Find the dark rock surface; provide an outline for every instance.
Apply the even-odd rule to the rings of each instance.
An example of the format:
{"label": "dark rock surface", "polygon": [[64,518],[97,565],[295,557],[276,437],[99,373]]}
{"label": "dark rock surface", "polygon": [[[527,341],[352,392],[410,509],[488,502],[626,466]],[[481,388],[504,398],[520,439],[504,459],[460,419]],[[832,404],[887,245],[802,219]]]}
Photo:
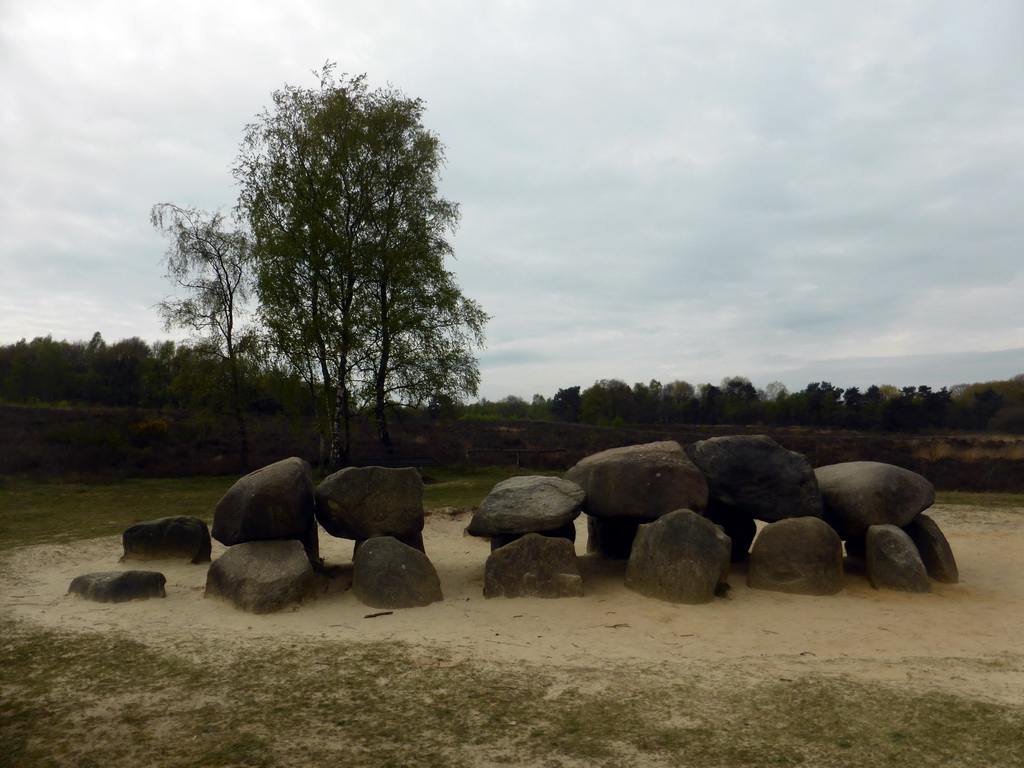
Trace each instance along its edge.
{"label": "dark rock surface", "polygon": [[402,538],[421,533],[424,526],[423,483],[418,471],[413,468],[389,468],[372,466],[345,468],[324,479],[316,489],[316,517],[322,527],[332,536],[359,541],[388,536]]}
{"label": "dark rock surface", "polygon": [[710,521],[690,510],[677,510],[640,527],[635,538],[627,567],[625,581],[627,587],[643,595],[675,603],[696,604],[711,602],[715,596],[717,587],[728,571],[731,543],[726,535]]}
{"label": "dark rock surface", "polygon": [[711,438],[688,446],[687,453],[707,479],[710,499],[746,516],[766,521],[774,521],[791,517],[813,516],[822,517],[822,500],[813,469],[803,455],[786,449],[765,435],[739,435]]}
{"label": "dark rock surface", "polygon": [[585,496],[584,490],[573,482],[560,478],[544,476],[517,476],[497,483],[475,512],[467,530],[471,535],[485,537],[514,534],[524,534],[559,529],[571,524],[579,516]]}
{"label": "dark rock surface", "polygon": [[535,533],[529,533],[511,543],[492,552],[485,564],[484,596],[488,598],[503,597],[534,597],[547,598],[578,597],[583,595],[583,585],[572,542],[562,538],[545,537]]}
{"label": "dark rock surface", "polygon": [[166,597],[165,588],[166,578],[162,573],[142,570],[91,573],[76,577],[70,584],[68,594],[76,594],[90,601],[105,603],[116,603],[155,597]]}
{"label": "dark rock surface", "polygon": [[177,516],[158,519],[135,524],[123,532],[122,541],[125,560],[133,559],[144,560],[178,558],[185,558],[194,563],[210,562],[211,556],[211,537],[207,524],[196,516]]}
{"label": "dark rock surface", "polygon": [[955,584],[959,582],[959,571],[951,547],[939,527],[932,518],[924,514],[918,514],[904,529],[916,546],[929,577],[941,583]]}
{"label": "dark rock surface", "polygon": [[828,465],[815,470],[824,505],[824,519],[835,528],[843,540],[854,539],[865,535],[868,527],[875,525],[892,525],[902,527],[910,523],[914,517],[934,503],[935,495],[933,484],[919,474],[890,464],[866,461]]}
{"label": "dark rock surface", "polygon": [[704,476],[687,456],[681,445],[671,440],[608,450],[586,457],[565,473],[565,478],[580,486],[586,495],[583,505],[583,512],[596,517],[633,517],[652,520],[677,509],[705,510],[709,491]]}
{"label": "dark rock surface", "polygon": [[374,537],[363,542],[356,551],[353,561],[353,590],[359,601],[368,606],[387,609],[420,607],[443,599],[439,578],[433,565],[424,553],[399,541],[393,537]]}
{"label": "dark rock surface", "polygon": [[873,525],[868,528],[866,539],[866,564],[868,579],[873,587],[913,593],[931,593],[931,586],[926,570],[916,547],[908,534],[895,525]]}
{"label": "dark rock surface", "polygon": [[207,576],[205,597],[223,599],[248,612],[259,614],[276,612],[295,607],[306,601],[315,599],[315,578],[308,556],[298,540],[247,541],[230,547],[211,564]]}
{"label": "dark rock surface", "polygon": [[312,474],[309,464],[300,458],[292,457],[261,468],[239,479],[216,505],[211,536],[228,547],[250,541],[296,539],[308,536],[314,515]]}
{"label": "dark rock surface", "polygon": [[770,524],[761,530],[751,550],[748,574],[748,585],[754,588],[794,594],[815,595],[833,595],[843,590],[844,580],[842,543],[837,533],[819,517],[787,518]]}

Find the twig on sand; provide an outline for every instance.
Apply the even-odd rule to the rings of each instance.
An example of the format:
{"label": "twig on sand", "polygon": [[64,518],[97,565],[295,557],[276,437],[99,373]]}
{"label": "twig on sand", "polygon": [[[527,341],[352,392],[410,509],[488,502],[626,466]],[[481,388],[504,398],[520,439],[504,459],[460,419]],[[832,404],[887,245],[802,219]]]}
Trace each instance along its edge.
{"label": "twig on sand", "polygon": [[377,618],[377,617],[393,615],[393,611],[383,611],[385,612],[380,612],[366,615],[362,618],[368,619]]}

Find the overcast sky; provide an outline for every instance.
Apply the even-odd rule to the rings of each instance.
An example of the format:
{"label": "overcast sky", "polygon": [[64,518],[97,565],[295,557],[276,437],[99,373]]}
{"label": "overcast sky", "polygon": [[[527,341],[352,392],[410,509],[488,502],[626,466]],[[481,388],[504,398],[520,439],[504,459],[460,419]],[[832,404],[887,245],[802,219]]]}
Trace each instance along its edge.
{"label": "overcast sky", "polygon": [[481,355],[482,397],[543,394],[605,378],[718,383],[725,376],[744,375],[761,387],[777,379],[795,390],[822,379],[839,386],[953,384],[1007,378],[1024,372],[1024,3],[991,1],[681,2],[677,0],[494,2],[295,0],[288,1],[0,0],[0,344],[39,336],[167,339],[153,306],[170,291],[161,262],[167,243],[149,226],[149,209],[160,201],[229,211],[238,196],[230,171],[246,124],[271,103],[270,93],[286,84],[314,87],[313,71],[330,59],[342,73],[366,73],[372,88],[390,83],[427,104],[425,122],[447,146],[443,194],[462,206],[452,267],[464,291],[493,315]]}

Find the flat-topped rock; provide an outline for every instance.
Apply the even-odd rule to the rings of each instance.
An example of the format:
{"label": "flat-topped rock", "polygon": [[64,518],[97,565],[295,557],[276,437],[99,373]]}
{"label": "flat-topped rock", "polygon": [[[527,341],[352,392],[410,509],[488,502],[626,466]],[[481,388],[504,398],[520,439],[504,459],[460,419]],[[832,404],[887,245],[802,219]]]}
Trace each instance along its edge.
{"label": "flat-topped rock", "polygon": [[161,598],[166,596],[165,591],[166,577],[160,572],[143,570],[99,572],[77,576],[70,584],[68,594],[76,594],[90,601],[105,603],[116,603],[156,597]]}
{"label": "flat-topped rock", "polygon": [[533,533],[555,530],[571,524],[580,514],[585,497],[585,491],[575,483],[561,478],[544,476],[517,476],[497,483],[475,512],[467,530],[471,535],[485,537]]}
{"label": "flat-topped rock", "polygon": [[150,560],[157,559],[184,558],[195,564],[211,561],[211,538],[208,526],[202,519],[192,516],[176,516],[141,522],[130,527],[122,534],[123,559]]}

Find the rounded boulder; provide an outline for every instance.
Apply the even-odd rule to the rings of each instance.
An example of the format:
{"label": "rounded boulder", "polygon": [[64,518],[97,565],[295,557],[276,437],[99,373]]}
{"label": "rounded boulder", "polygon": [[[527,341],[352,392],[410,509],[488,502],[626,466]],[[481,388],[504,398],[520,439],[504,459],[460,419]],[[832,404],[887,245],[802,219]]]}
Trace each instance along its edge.
{"label": "rounded boulder", "polygon": [[580,514],[585,495],[584,490],[575,483],[561,478],[542,476],[520,476],[507,479],[496,484],[475,512],[467,530],[471,535],[485,537],[544,532],[562,528],[573,523]]}
{"label": "rounded boulder", "polygon": [[906,526],[920,513],[934,503],[935,493],[933,485],[921,475],[897,466],[880,462],[858,461],[823,466],[815,470],[824,505],[824,518],[839,534],[843,540],[863,538],[870,526],[883,525]]}

